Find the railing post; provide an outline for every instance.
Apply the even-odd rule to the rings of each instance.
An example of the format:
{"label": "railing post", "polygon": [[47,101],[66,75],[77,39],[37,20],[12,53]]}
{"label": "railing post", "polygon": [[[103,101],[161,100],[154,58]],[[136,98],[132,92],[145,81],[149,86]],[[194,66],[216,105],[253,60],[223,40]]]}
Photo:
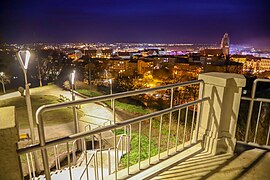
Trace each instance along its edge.
{"label": "railing post", "polygon": [[[44,126],[41,114],[42,112],[39,110],[37,110],[36,113],[36,118],[38,129],[39,136],[40,142],[40,146],[42,147],[46,145],[45,134]],[[47,180],[51,180],[50,171],[50,169],[48,157],[47,150],[46,148],[42,149],[41,150],[42,160],[43,162],[44,172],[46,179]]]}
{"label": "railing post", "polygon": [[199,126],[199,139],[203,140],[205,148],[213,154],[228,153],[233,153],[236,143],[235,134],[240,104],[242,89],[246,84],[246,80],[244,75],[223,73],[212,72],[210,73],[200,74],[198,78],[204,80],[204,90],[203,97],[209,97],[209,100],[203,103],[203,109]]}
{"label": "railing post", "polygon": [[0,115],[1,113],[0,120],[0,169],[0,179],[23,179],[22,174],[20,163],[20,159],[17,154],[16,149],[17,151],[17,143],[19,139],[18,130],[16,126],[15,119],[15,106],[12,106],[8,107],[0,108]]}

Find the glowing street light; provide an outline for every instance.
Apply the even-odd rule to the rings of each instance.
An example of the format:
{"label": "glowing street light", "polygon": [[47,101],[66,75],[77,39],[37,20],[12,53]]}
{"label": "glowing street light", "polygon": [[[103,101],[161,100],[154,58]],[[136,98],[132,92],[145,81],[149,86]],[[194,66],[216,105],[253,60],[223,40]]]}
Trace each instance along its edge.
{"label": "glowing street light", "polygon": [[[33,118],[31,102],[29,86],[30,86],[28,82],[27,75],[27,71],[31,55],[29,51],[27,50],[23,51],[21,50],[17,53],[17,57],[23,71],[25,80],[25,94],[26,102],[28,117],[29,124],[30,130],[30,134],[32,142],[33,143],[35,143],[35,137],[34,126],[34,122]],[[34,154],[33,154],[37,172],[40,172],[40,168],[37,157],[37,153],[35,151]]]}
{"label": "glowing street light", "polygon": [[71,80],[72,86],[74,86],[75,80],[75,69],[71,74]]}
{"label": "glowing street light", "polygon": [[112,79],[107,80],[109,81],[110,85],[110,94],[113,94],[112,89]]}
{"label": "glowing street light", "polygon": [[[74,121],[74,129],[75,133],[79,133],[79,125],[78,118],[76,110],[76,106],[72,106]],[[71,74],[71,89],[72,101],[75,101],[75,92],[74,94],[75,86],[75,75],[76,71],[74,70]],[[77,142],[77,149],[81,151],[81,142],[79,139]]]}
{"label": "glowing street light", "polygon": [[[110,94],[112,95],[113,94],[112,87],[112,79],[107,80],[109,81],[110,87]],[[111,98],[111,108],[113,105],[113,100]]]}
{"label": "glowing street light", "polygon": [[[20,51],[18,52],[19,62],[21,64],[21,68],[22,66],[24,70],[27,70],[30,58],[30,54],[31,55],[29,51],[27,50],[25,51]],[[22,56],[20,55],[25,54],[25,62],[23,62]]]}
{"label": "glowing street light", "polygon": [[6,91],[5,90],[4,80],[5,76],[4,72],[0,72],[0,76],[3,89],[3,91],[4,95]]}
{"label": "glowing street light", "polygon": [[108,72],[105,68],[105,74],[106,80],[108,76]]}
{"label": "glowing street light", "polygon": [[[27,50],[24,51],[20,50],[17,55],[18,57],[19,62],[24,73],[25,83],[25,92],[26,102],[28,117],[30,129],[31,138],[33,143],[35,142],[34,124],[34,122],[32,114],[32,109],[30,96],[29,85],[27,77],[27,72],[28,66],[30,59],[30,55],[31,55],[29,51]],[[24,54],[24,58],[23,56]]]}

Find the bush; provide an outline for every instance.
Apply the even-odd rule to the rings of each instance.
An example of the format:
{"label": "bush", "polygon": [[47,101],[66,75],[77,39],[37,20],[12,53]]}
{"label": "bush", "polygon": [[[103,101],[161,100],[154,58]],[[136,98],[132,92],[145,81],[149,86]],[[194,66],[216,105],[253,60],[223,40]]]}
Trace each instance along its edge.
{"label": "bush", "polygon": [[75,84],[76,89],[88,89],[89,90],[90,89],[89,85],[84,83],[85,82],[80,81],[76,81]]}
{"label": "bush", "polygon": [[70,82],[69,81],[65,81],[63,84],[63,88],[66,90],[70,90],[71,89]]}
{"label": "bush", "polygon": [[20,86],[18,89],[19,93],[20,91],[21,96],[24,96],[24,88]]}

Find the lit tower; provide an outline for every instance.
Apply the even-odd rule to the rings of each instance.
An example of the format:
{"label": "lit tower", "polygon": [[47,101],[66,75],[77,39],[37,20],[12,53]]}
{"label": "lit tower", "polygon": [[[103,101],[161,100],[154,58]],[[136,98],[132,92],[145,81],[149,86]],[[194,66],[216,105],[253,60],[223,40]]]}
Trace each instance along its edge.
{"label": "lit tower", "polygon": [[229,38],[228,33],[225,33],[221,41],[221,48],[223,52],[224,55],[227,56],[229,55]]}

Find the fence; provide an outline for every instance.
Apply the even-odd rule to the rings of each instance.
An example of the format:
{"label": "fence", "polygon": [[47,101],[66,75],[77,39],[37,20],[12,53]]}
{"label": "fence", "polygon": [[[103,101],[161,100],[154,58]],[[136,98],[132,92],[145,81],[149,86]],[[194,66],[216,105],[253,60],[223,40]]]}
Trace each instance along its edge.
{"label": "fence", "polygon": [[240,143],[247,144],[251,144],[256,146],[270,148],[269,140],[270,136],[270,122],[268,117],[267,119],[267,113],[269,113],[270,107],[269,109],[270,98],[262,98],[256,97],[257,84],[260,82],[265,83],[270,83],[270,80],[266,79],[256,79],[253,84],[252,90],[251,93],[251,97],[242,97],[242,108],[244,109],[245,103],[249,102],[249,104],[246,123],[245,121],[244,123],[239,122],[238,125],[238,131],[237,133],[241,133],[239,132],[244,126],[245,132],[243,136],[243,134],[239,135],[239,134],[237,139]]}
{"label": "fence", "polygon": [[[60,173],[67,172],[70,179],[78,177],[75,172],[80,171],[80,177],[89,179],[89,164],[94,161],[94,166],[93,170],[95,177],[103,179],[104,173],[107,175],[114,174],[116,180],[118,174],[120,157],[118,150],[122,151],[121,156],[125,148],[127,162],[126,171],[126,175],[130,174],[130,161],[131,130],[131,126],[138,127],[138,153],[137,160],[138,172],[142,167],[143,156],[142,153],[142,138],[146,129],[148,136],[148,151],[147,156],[148,166],[154,163],[158,163],[161,159],[165,158],[174,153],[192,145],[198,142],[198,132],[202,108],[201,103],[209,99],[207,98],[202,98],[204,83],[201,79],[193,81],[170,85],[153,88],[115,94],[74,101],[42,106],[37,110],[36,114],[40,143],[24,148],[17,150],[18,154],[22,157],[29,153],[41,153],[43,167],[46,179],[50,179],[56,174],[51,172],[54,166],[49,164],[52,160],[52,153],[50,149],[56,146],[65,148],[65,154],[67,158],[67,162],[63,164],[62,169]],[[42,116],[43,113],[49,111],[67,107],[102,101],[112,100],[113,125],[101,127],[54,140],[50,141],[46,141]],[[169,90],[170,92],[169,108],[157,111],[141,116],[120,122],[116,122],[115,117],[115,100],[121,98],[163,90]],[[84,142],[84,156],[85,164],[81,163],[79,168],[71,164],[70,154],[72,154],[70,147],[76,140],[80,139],[86,142],[88,138],[93,138],[91,143],[94,143],[94,136],[99,136],[99,149],[92,145],[92,154],[89,158],[89,152]],[[180,87],[188,86],[201,84],[199,96],[196,100],[178,105],[174,105],[174,91]],[[102,133],[113,130],[113,146],[106,149],[102,137]],[[158,151],[157,154],[151,154],[153,146],[151,143],[155,133],[158,134],[158,144],[153,144]],[[107,151],[108,157],[107,172],[104,172],[102,153]],[[32,160],[28,167],[32,166],[32,170],[28,169],[31,175],[30,178],[37,176],[35,169],[35,164]],[[55,165],[60,169],[61,163],[59,159],[59,155],[56,155]],[[100,155],[100,176],[98,176],[98,161],[97,156],[99,151]],[[168,126],[164,135],[164,128],[164,119],[168,120]],[[118,137],[117,134],[117,129],[123,129],[124,133]],[[172,130],[172,121],[177,121],[176,129]],[[114,151],[114,162],[111,161],[111,151]],[[181,122],[184,130],[180,133],[180,126]],[[154,126],[159,126],[157,131],[153,132]],[[188,123],[190,123],[190,129],[188,130]],[[57,148],[54,153],[57,154]],[[184,116],[180,115],[184,113]]]}

